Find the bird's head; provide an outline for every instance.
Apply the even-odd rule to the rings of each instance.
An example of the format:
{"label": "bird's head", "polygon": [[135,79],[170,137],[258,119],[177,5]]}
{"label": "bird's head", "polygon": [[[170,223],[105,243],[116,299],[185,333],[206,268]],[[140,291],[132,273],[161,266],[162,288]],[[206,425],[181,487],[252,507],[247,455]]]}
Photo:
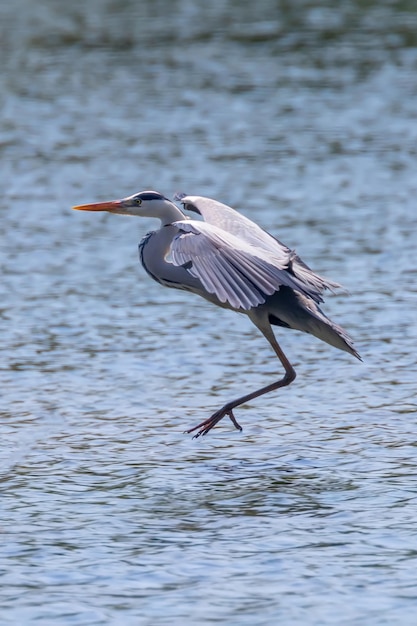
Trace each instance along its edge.
{"label": "bird's head", "polygon": [[171,201],[160,193],[155,191],[148,190],[140,192],[124,198],[117,200],[95,203],[74,206],[73,209],[87,211],[105,211],[116,214],[147,217],[154,217],[159,219],[165,224],[185,218],[179,208]]}

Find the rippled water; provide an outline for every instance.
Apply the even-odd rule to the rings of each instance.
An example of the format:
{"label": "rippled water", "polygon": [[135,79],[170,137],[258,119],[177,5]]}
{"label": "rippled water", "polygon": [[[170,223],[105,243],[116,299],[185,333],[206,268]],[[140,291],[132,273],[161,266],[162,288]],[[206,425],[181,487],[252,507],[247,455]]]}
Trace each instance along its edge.
{"label": "rippled water", "polygon": [[[416,601],[416,303],[417,14],[413,2],[309,2],[205,3],[198,1],[32,3],[18,0],[0,7],[2,123],[0,132],[2,261],[1,302],[1,484],[0,615],[2,624],[175,624],[186,623],[273,624],[415,624]],[[300,253],[314,269],[345,284],[350,293],[328,297],[324,310],[353,334],[364,364],[305,335],[277,329],[278,339],[299,373],[294,385],[235,411],[245,430],[238,434],[226,420],[208,436],[194,441],[182,431],[202,420],[224,401],[272,380],[280,368],[267,345],[245,317],[214,308],[190,294],[160,288],[137,264],[137,242],[154,222],[70,212],[72,204],[126,195],[147,187],[169,195],[178,190],[215,197],[242,210]]]}

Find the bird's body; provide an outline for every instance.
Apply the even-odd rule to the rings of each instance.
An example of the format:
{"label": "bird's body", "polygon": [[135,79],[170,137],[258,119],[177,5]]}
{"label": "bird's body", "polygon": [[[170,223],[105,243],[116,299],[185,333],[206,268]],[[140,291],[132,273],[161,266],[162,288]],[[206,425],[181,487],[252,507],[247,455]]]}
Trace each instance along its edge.
{"label": "bird's body", "polygon": [[172,202],[157,192],[145,191],[122,200],[74,207],[81,210],[100,211],[159,218],[161,225],[160,229],[147,234],[139,244],[139,257],[146,272],[161,285],[193,292],[219,306],[247,314],[268,340],[285,369],[285,376],[277,382],[226,404],[209,418],[187,433],[198,429],[196,436],[204,435],[227,414],[237,428],[241,429],[233,415],[233,408],[260,395],[289,384],[295,377],[295,372],[276,340],[270,324],[309,333],[333,346],[360,358],[346,332],[328,318],[319,307],[326,289],[335,290],[339,285],[316,274],[294,252],[250,220],[229,207],[209,198],[179,194],[174,198],[183,204],[184,209],[198,213],[205,221],[191,219]]}

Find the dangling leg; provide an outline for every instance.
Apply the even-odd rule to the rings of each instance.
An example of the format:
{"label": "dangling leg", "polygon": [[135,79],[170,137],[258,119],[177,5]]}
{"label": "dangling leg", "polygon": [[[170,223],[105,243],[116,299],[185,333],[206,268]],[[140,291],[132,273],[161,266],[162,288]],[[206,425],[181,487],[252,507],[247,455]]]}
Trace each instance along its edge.
{"label": "dangling leg", "polygon": [[291,364],[277,342],[270,324],[267,315],[256,315],[252,312],[249,316],[252,321],[259,329],[268,341],[285,369],[285,374],[283,378],[273,383],[253,392],[229,402],[207,419],[196,426],[186,431],[187,434],[198,431],[194,436],[194,439],[205,435],[224,417],[228,415],[237,430],[242,430],[241,426],[237,422],[233,414],[233,409],[236,407],[262,395],[288,385],[295,379],[296,373]]}

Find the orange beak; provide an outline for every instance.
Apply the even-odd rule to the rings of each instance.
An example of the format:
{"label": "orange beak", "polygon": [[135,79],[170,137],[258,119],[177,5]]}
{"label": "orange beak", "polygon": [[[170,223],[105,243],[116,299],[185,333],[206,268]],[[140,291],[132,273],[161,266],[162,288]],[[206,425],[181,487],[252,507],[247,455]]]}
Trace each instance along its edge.
{"label": "orange beak", "polygon": [[94,203],[74,206],[71,208],[75,210],[88,211],[101,211],[116,212],[120,210],[122,203],[119,199],[114,201],[110,201],[98,203]]}

